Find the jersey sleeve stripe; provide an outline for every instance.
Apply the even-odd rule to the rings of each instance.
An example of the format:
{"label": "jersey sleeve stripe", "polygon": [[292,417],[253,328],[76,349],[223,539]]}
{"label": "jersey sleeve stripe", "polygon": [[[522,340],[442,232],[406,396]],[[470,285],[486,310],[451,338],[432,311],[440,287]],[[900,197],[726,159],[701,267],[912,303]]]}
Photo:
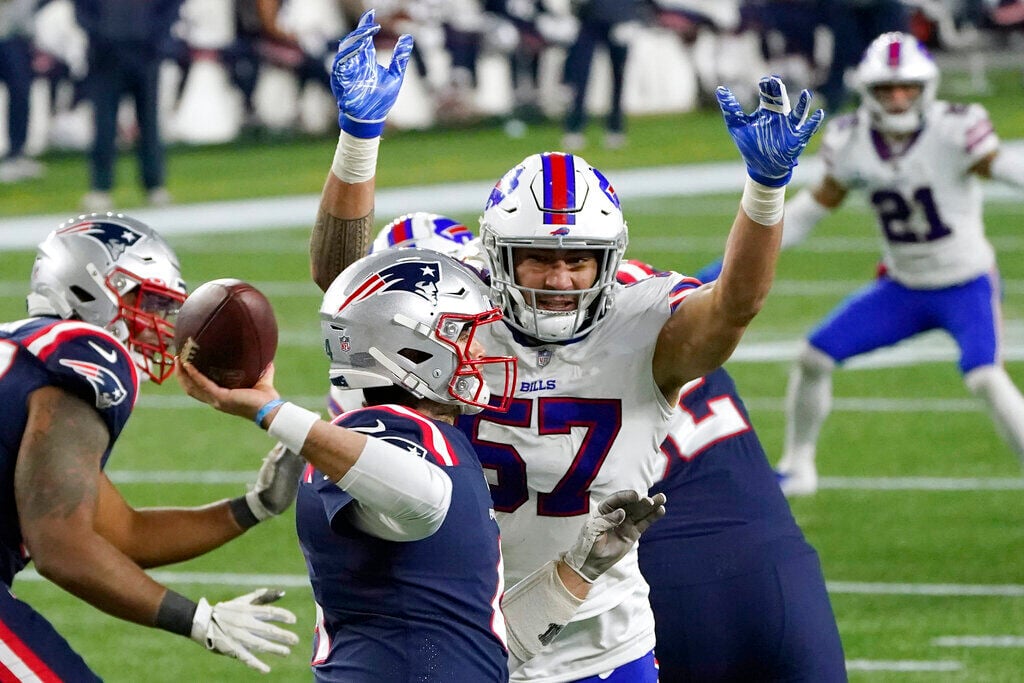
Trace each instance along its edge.
{"label": "jersey sleeve stripe", "polygon": [[967,136],[966,151],[971,152],[980,144],[989,138],[994,132],[994,127],[988,119],[978,123],[968,132]]}
{"label": "jersey sleeve stripe", "polygon": [[414,422],[421,430],[425,447],[439,459],[440,463],[446,466],[455,466],[459,465],[459,459],[445,437],[433,422],[412,410],[399,405],[388,405],[384,406],[373,406],[374,409],[381,410],[407,418]]}
{"label": "jersey sleeve stripe", "polygon": [[137,392],[139,383],[138,372],[135,363],[132,359],[129,350],[115,337],[105,330],[92,324],[75,321],[59,321],[42,329],[26,338],[24,344],[28,351],[44,362],[61,344],[77,337],[89,336],[102,338],[120,350],[126,358],[127,364],[131,369],[133,385]]}
{"label": "jersey sleeve stripe", "polygon": [[[0,670],[5,670],[11,673],[16,681],[39,681],[43,683],[60,683],[61,679],[13,632],[4,623],[0,622]],[[0,676],[4,680],[10,680],[5,676]]]}
{"label": "jersey sleeve stripe", "polygon": [[696,290],[696,288],[702,285],[700,281],[694,278],[684,276],[669,292],[669,303],[670,309],[673,313],[684,299]]}

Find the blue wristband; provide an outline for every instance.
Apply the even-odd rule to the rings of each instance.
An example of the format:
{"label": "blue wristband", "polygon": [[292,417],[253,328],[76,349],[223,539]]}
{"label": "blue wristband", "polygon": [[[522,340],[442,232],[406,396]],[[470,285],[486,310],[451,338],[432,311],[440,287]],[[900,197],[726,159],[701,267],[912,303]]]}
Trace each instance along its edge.
{"label": "blue wristband", "polygon": [[268,401],[268,402],[259,409],[254,419],[255,425],[262,427],[262,421],[273,409],[285,403],[285,401],[279,398]]}

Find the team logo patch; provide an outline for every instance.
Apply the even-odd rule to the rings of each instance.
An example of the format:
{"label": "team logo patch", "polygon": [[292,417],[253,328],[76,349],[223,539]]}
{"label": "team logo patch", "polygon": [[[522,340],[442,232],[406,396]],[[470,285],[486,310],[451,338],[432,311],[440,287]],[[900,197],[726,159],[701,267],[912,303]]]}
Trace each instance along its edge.
{"label": "team logo patch", "polygon": [[129,226],[103,222],[86,222],[73,225],[60,230],[58,234],[79,234],[94,239],[107,249],[114,261],[119,258],[126,248],[138,242],[145,235]]}
{"label": "team logo patch", "polygon": [[425,458],[429,453],[423,446],[412,441],[401,437],[390,435],[386,435],[378,438],[394,445],[422,458]]}
{"label": "team logo patch", "polygon": [[367,277],[339,307],[338,312],[353,304],[373,296],[393,292],[408,292],[436,305],[438,292],[438,284],[440,276],[440,263],[436,261],[422,261],[416,260],[397,263]]}
{"label": "team logo patch", "polygon": [[473,236],[472,232],[464,225],[456,221],[452,220],[439,219],[435,221],[434,230],[435,234],[459,244],[463,244],[472,240]]}
{"label": "team logo patch", "polygon": [[521,175],[525,169],[521,164],[507,173],[498,182],[492,190],[485,206],[485,211],[495,205],[499,204],[512,192],[518,187]]}
{"label": "team logo patch", "polygon": [[118,377],[109,369],[93,363],[78,360],[60,359],[60,364],[71,369],[78,374],[88,380],[96,395],[96,407],[102,410],[118,405],[124,401],[128,393]]}

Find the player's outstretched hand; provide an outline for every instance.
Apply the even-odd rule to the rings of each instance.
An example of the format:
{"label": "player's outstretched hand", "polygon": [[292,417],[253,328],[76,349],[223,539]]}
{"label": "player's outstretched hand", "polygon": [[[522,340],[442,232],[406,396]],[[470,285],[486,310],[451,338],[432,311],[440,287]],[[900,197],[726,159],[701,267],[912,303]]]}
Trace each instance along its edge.
{"label": "player's outstretched hand", "polygon": [[258,472],[255,487],[245,495],[246,502],[257,521],[262,521],[286,511],[296,497],[300,474],[305,465],[305,460],[279,442],[266,455]]}
{"label": "player's outstretched hand", "polygon": [[252,652],[263,652],[286,656],[290,653],[290,646],[298,644],[299,639],[296,634],[269,623],[273,621],[288,624],[295,624],[296,616],[289,610],[268,605],[284,595],[283,591],[262,588],[231,600],[210,605],[205,598],[200,599],[193,621],[191,638],[211,651],[241,660],[245,665],[264,673],[270,672],[270,667],[255,656]]}
{"label": "player's outstretched hand", "polygon": [[371,9],[362,15],[356,28],[341,40],[332,67],[330,86],[339,106],[339,124],[342,130],[357,138],[374,138],[380,136],[383,130],[386,117],[395,102],[402,84],[413,46],[413,38],[409,35],[402,35],[395,45],[390,65],[386,69],[377,63],[373,38],[382,28],[375,22],[375,11]]}
{"label": "player's outstretched hand", "polygon": [[593,582],[629,552],[644,531],[665,514],[666,495],[660,493],[653,497],[642,496],[634,490],[624,490],[612,494],[601,501],[595,514],[589,518],[582,529],[574,547],[562,555],[562,560],[587,581]]}
{"label": "player's outstretched hand", "polygon": [[182,362],[179,357],[176,361],[176,375],[181,386],[188,395],[223,412],[253,420],[259,409],[269,401],[280,397],[273,385],[274,366],[271,362],[257,383],[251,388],[228,389],[220,386],[204,375],[190,363]]}
{"label": "player's outstretched hand", "polygon": [[820,109],[807,117],[811,94],[806,89],[801,92],[796,105],[791,111],[786,86],[778,75],[761,78],[759,85],[760,104],[750,115],[745,113],[733,94],[727,87],[719,86],[715,92],[728,129],[746,164],[748,174],[754,181],[770,187],[781,187],[788,183],[799,156],[822,123],[824,112]]}

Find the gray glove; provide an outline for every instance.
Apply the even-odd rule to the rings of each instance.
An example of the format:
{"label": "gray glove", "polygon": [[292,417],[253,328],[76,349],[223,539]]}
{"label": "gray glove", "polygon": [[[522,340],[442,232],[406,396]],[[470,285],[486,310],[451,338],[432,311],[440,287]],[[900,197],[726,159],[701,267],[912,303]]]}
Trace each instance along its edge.
{"label": "gray glove", "polygon": [[283,596],[283,592],[264,588],[225,602],[217,603],[211,606],[205,598],[201,598],[193,618],[191,638],[213,652],[238,659],[248,666],[264,673],[270,672],[270,667],[254,656],[253,652],[265,652],[285,656],[290,655],[290,646],[299,643],[299,637],[291,632],[268,623],[272,621],[294,624],[296,619],[293,613],[283,608],[267,605]]}
{"label": "gray glove", "polygon": [[645,530],[665,514],[665,494],[658,494],[653,497],[642,496],[634,490],[623,490],[610,495],[600,502],[596,512],[585,523],[573,548],[563,553],[561,559],[586,581],[593,582],[629,552]]}
{"label": "gray glove", "polygon": [[306,462],[298,455],[286,448],[279,442],[265,457],[252,490],[243,497],[256,521],[262,521],[285,511],[295,501],[300,475]]}

